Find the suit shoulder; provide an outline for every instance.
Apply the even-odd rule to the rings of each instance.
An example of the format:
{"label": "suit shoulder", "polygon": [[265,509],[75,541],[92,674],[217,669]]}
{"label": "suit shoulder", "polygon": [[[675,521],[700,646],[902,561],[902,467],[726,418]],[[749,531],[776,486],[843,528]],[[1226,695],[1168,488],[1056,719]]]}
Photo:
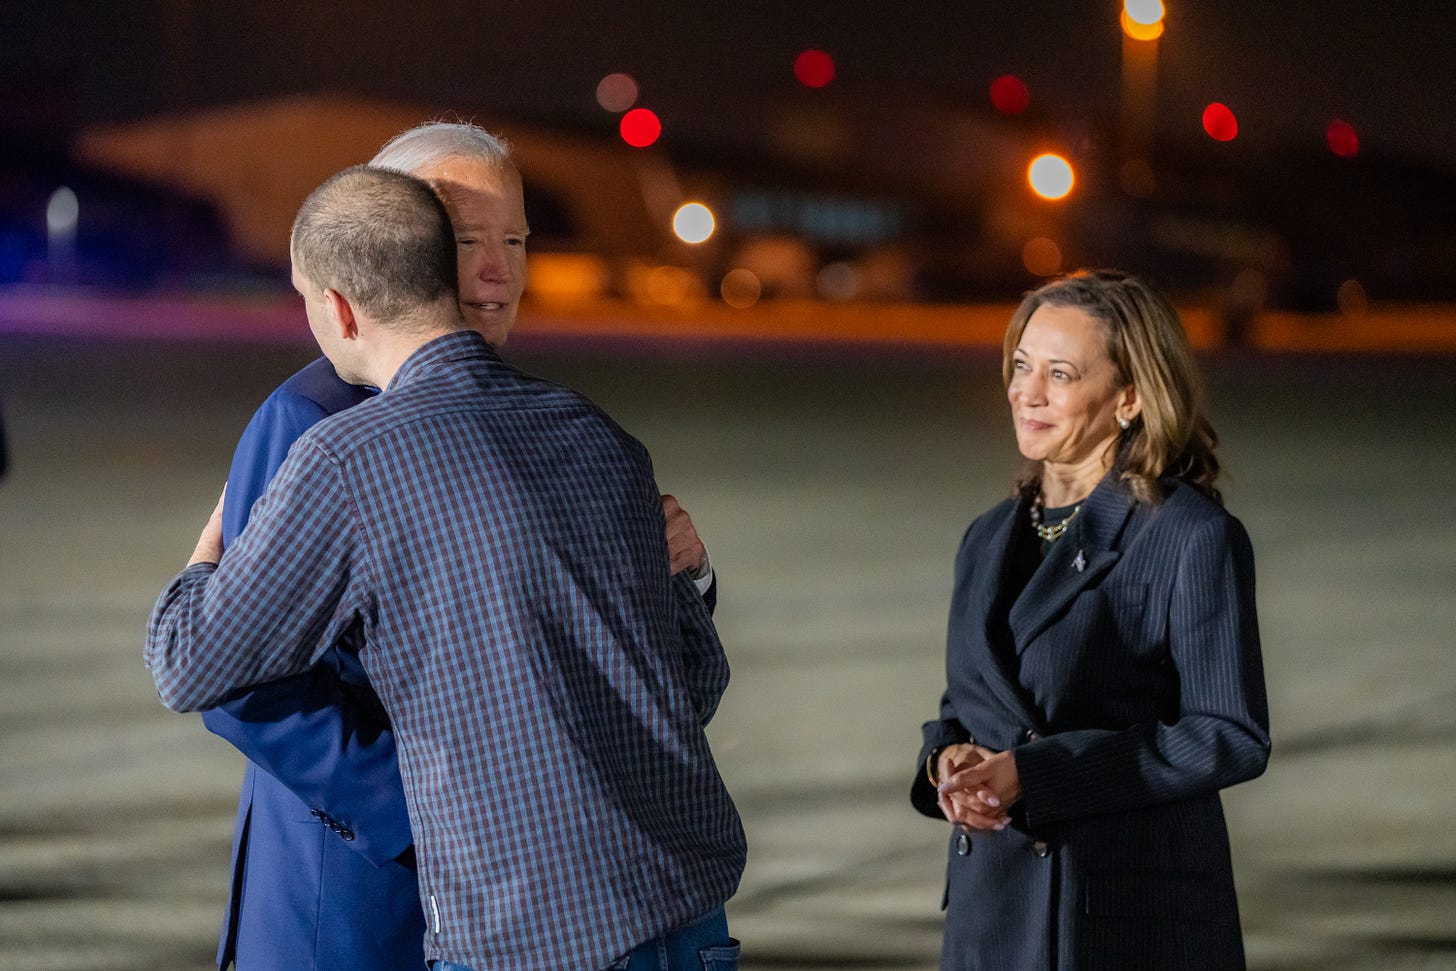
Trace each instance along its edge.
{"label": "suit shoulder", "polygon": [[374,396],[375,392],[368,388],[349,384],[338,377],[332,365],[326,358],[320,357],[295,373],[275,390],[269,401],[279,405],[311,405],[326,416],[342,411]]}
{"label": "suit shoulder", "polygon": [[973,520],[968,529],[967,535],[989,529],[993,529],[1016,509],[1020,501],[1018,497],[1011,496],[982,513]]}
{"label": "suit shoulder", "polygon": [[1156,527],[1156,533],[1175,535],[1181,548],[1188,549],[1188,542],[1196,536],[1205,537],[1216,542],[1230,542],[1241,547],[1249,547],[1248,535],[1243,523],[1220,503],[1192,486],[1174,481],[1163,502],[1153,509],[1149,524]]}
{"label": "suit shoulder", "polygon": [[1162,503],[1156,508],[1160,515],[1184,522],[1191,527],[1211,522],[1223,522],[1235,519],[1223,505],[1196,488],[1180,481],[1172,480],[1168,484],[1168,491]]}
{"label": "suit shoulder", "polygon": [[974,518],[963,535],[961,543],[961,551],[985,542],[996,530],[1017,508],[1019,500],[1016,496],[1011,496]]}

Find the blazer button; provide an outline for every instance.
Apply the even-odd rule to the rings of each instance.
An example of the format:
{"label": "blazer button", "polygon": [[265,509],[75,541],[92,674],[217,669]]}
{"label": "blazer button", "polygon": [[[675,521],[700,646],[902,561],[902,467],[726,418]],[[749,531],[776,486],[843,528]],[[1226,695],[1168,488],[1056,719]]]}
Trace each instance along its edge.
{"label": "blazer button", "polygon": [[1023,735],[1025,742],[1033,742],[1039,739],[1040,737],[1036,732],[1030,729],[1026,729]]}
{"label": "blazer button", "polygon": [[321,820],[324,818],[324,813],[320,810],[314,809],[310,811],[310,815],[315,818]]}
{"label": "blazer button", "polygon": [[955,850],[958,855],[963,856],[968,856],[971,850],[971,843],[969,834],[962,832],[957,834],[955,841]]}
{"label": "blazer button", "polygon": [[355,833],[351,830],[347,828],[342,828],[339,832],[339,834],[344,841],[351,841],[355,839]]}
{"label": "blazer button", "polygon": [[1040,858],[1045,858],[1049,856],[1050,852],[1048,844],[1044,841],[1037,840],[1032,845],[1032,849],[1036,856]]}

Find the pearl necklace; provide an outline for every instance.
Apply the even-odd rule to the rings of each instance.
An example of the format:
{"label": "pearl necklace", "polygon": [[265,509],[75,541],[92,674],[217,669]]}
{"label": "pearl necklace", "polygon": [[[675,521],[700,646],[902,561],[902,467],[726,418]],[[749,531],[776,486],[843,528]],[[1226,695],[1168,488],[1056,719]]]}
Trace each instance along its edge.
{"label": "pearl necklace", "polygon": [[1062,536],[1079,513],[1081,508],[1080,504],[1076,505],[1070,514],[1058,523],[1051,525],[1043,525],[1041,521],[1042,517],[1042,505],[1039,496],[1032,504],[1029,511],[1029,515],[1034,528],[1039,537],[1046,542],[1054,542]]}

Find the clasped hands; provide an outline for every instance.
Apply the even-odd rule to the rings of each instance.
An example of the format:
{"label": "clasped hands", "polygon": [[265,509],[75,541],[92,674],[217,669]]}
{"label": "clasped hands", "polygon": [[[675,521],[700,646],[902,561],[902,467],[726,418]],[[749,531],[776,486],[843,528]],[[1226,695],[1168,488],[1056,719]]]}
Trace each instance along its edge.
{"label": "clasped hands", "polygon": [[973,829],[1000,831],[1009,824],[1008,810],[1021,796],[1022,792],[1014,757],[1011,751],[997,752],[975,744],[961,743],[948,746],[941,750],[937,759],[938,803],[945,817],[953,823]]}

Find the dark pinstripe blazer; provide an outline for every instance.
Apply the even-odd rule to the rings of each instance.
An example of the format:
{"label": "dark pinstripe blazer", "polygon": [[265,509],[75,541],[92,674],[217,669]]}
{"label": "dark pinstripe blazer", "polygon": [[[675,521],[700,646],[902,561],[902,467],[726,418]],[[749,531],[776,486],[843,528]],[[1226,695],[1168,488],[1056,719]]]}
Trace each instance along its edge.
{"label": "dark pinstripe blazer", "polygon": [[1218,790],[1261,774],[1269,749],[1267,711],[1254,600],[1254,562],[1246,531],[1223,508],[1189,486],[1168,480],[1161,504],[1139,504],[1110,478],[1099,485],[1011,607],[1008,623],[993,623],[1014,529],[1028,528],[1024,501],[1009,499],[972,523],[958,553],[947,648],[947,684],[939,719],[926,724],[912,801],[926,815],[942,818],[922,765],[938,746],[972,740],[996,750],[1013,749],[1024,792],[1007,831],[951,835],[943,968],[1018,971],[1022,969],[1242,969],[1244,962],[1227,836]]}

